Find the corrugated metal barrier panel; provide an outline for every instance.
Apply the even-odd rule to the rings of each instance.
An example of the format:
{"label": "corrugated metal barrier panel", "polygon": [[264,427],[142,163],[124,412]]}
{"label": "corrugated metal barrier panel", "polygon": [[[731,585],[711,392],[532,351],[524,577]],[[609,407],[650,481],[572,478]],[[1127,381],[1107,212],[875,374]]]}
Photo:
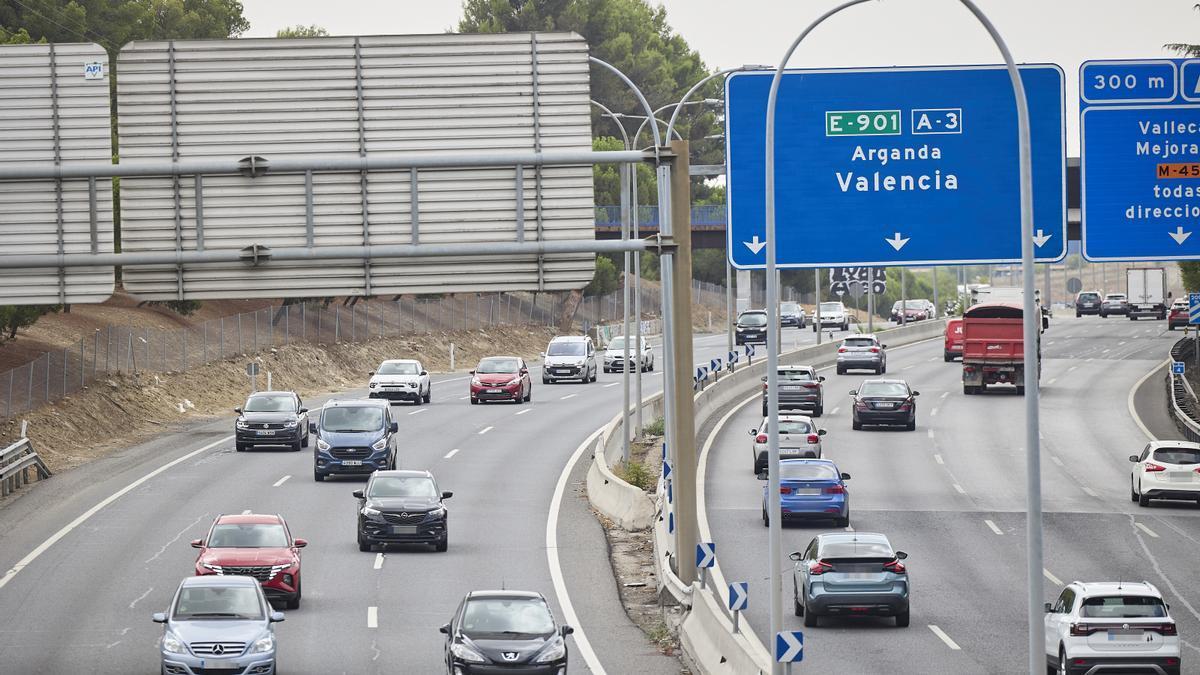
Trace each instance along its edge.
{"label": "corrugated metal barrier panel", "polygon": [[[7,167],[43,167],[56,164],[66,166],[79,162],[112,161],[108,59],[104,48],[94,44],[0,45],[0,150],[0,163]],[[0,256],[92,252],[109,253],[113,252],[112,179],[95,180],[96,220],[91,220],[89,179],[0,181]],[[99,303],[111,296],[114,289],[114,268],[110,267],[68,267],[61,275],[56,268],[0,270],[0,304]]]}
{"label": "corrugated metal barrier panel", "polygon": [[[122,160],[281,158],[355,158],[371,153],[591,150],[588,49],[580,35],[558,33],[520,33],[147,42],[126,45],[119,55],[119,130]],[[199,220],[194,178],[127,178],[122,181],[122,244],[124,252],[241,249],[252,244],[287,247],[348,245],[516,242],[522,226],[525,241],[594,238],[592,167],[523,167],[522,199],[518,201],[516,168],[419,169],[415,183],[408,170],[312,174],[312,232],[308,231],[305,175],[208,176],[202,181]],[[125,268],[124,284],[146,298],[287,297],[581,288],[592,279],[594,254],[546,255],[540,270],[537,255],[517,256],[326,262],[172,266]]]}

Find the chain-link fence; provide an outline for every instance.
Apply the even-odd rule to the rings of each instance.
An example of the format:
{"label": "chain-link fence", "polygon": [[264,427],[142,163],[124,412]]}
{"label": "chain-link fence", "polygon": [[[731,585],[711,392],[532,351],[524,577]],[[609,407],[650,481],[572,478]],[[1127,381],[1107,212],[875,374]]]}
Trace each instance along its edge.
{"label": "chain-link fence", "polygon": [[[108,326],[61,350],[50,351],[25,365],[0,373],[0,419],[7,419],[82,389],[91,382],[112,373],[181,371],[230,357],[294,343],[333,343],[358,342],[373,338],[472,330],[505,325],[555,326],[563,293],[499,293],[361,301],[352,305],[313,303],[283,305],[211,320],[183,328],[166,329]],[[622,291],[583,299],[574,316],[575,323],[585,327],[622,320]],[[693,302],[723,308],[724,288],[695,282]],[[642,287],[642,314],[656,316],[662,313],[658,288]]]}

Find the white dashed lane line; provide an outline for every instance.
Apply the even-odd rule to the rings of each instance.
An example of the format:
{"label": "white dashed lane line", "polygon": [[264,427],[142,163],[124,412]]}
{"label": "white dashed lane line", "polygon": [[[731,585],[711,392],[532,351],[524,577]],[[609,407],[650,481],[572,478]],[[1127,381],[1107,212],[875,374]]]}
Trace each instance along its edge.
{"label": "white dashed lane line", "polygon": [[966,492],[959,484],[955,483],[956,484],[953,484],[954,489],[961,494],[965,495],[967,493]]}
{"label": "white dashed lane line", "polygon": [[444,457],[444,459],[449,459],[459,452],[459,448],[455,448],[448,452]]}
{"label": "white dashed lane line", "polygon": [[1134,525],[1149,536],[1157,539],[1159,535],[1158,535],[1153,531],[1143,524],[1139,522],[1135,522]]}
{"label": "white dashed lane line", "polygon": [[928,628],[952,650],[957,651],[961,649],[959,645],[952,640],[942,629],[935,625],[928,625]]}
{"label": "white dashed lane line", "polygon": [[242,511],[242,515],[250,515],[252,512],[252,510],[250,509],[246,509]]}
{"label": "white dashed lane line", "polygon": [[367,608],[367,628],[378,628],[378,608],[375,606],[371,606]]}
{"label": "white dashed lane line", "polygon": [[934,454],[933,456],[937,464],[942,465],[944,465],[944,461],[941,455],[939,454]]}
{"label": "white dashed lane line", "polygon": [[526,408],[514,414],[517,415],[522,415],[532,411],[532,409],[530,408]]}
{"label": "white dashed lane line", "polygon": [[478,432],[478,435],[483,435],[487,433],[493,429],[495,427],[491,426],[489,426],[484,428]]}
{"label": "white dashed lane line", "polygon": [[273,484],[273,487],[279,487],[291,478],[291,475],[285,475],[280,479]]}
{"label": "white dashed lane line", "polygon": [[984,522],[996,535],[1003,535],[1003,531],[990,519],[985,519]]}
{"label": "white dashed lane line", "polygon": [[614,382],[604,385],[604,388],[612,387],[621,384],[621,382]]}
{"label": "white dashed lane line", "polygon": [[1048,570],[1044,568],[1043,570],[1043,574],[1046,579],[1052,583],[1056,585],[1061,586],[1063,582]]}
{"label": "white dashed lane line", "polygon": [[935,438],[935,434],[933,429],[928,429],[927,432],[927,437],[931,439]]}
{"label": "white dashed lane line", "polygon": [[840,407],[835,407],[830,411],[830,415],[835,415],[840,411]]}
{"label": "white dashed lane line", "polygon": [[577,393],[573,393],[560,397],[560,400],[566,400],[577,396]]}
{"label": "white dashed lane line", "polygon": [[936,407],[931,410],[930,415],[932,417],[936,416],[939,410],[940,409]]}
{"label": "white dashed lane line", "polygon": [[1086,486],[1082,486],[1081,488],[1084,492],[1090,496],[1095,497],[1099,497],[1099,494],[1094,490]]}
{"label": "white dashed lane line", "polygon": [[378,570],[382,568],[384,561],[384,553],[377,553],[374,562],[373,569]]}
{"label": "white dashed lane line", "polygon": [[422,413],[427,411],[429,409],[427,408],[420,408],[418,409],[408,413],[408,415],[414,415]]}
{"label": "white dashed lane line", "polygon": [[470,397],[468,396],[462,396],[461,398],[460,396],[458,400],[466,400]]}
{"label": "white dashed lane line", "polygon": [[942,399],[944,399],[948,397],[949,394],[948,390],[947,392],[943,392],[940,397]]}
{"label": "white dashed lane line", "polygon": [[1055,455],[1050,455],[1050,460],[1060,467],[1065,467],[1064,463]]}

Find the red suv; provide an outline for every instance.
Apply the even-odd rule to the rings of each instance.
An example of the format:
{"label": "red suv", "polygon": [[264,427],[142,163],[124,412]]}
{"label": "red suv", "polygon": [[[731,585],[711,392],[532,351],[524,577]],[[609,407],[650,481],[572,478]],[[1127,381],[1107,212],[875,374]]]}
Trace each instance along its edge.
{"label": "red suv", "polygon": [[253,515],[221,515],[216,518],[206,538],[191,541],[191,547],[201,549],[194,566],[196,575],[233,575],[253,577],[261,583],[268,600],[282,600],[288,609],[299,608],[301,596],[301,562],[299,550],[307,545],[307,540],[293,538],[284,519],[278,515]]}
{"label": "red suv", "polygon": [[519,403],[531,401],[532,383],[527,365],[520,357],[510,356],[497,356],[483,358],[474,370],[470,371],[472,378],[470,384],[470,404],[477,404],[482,401],[501,400],[509,400]]}
{"label": "red suv", "polygon": [[1189,324],[1189,306],[1186,300],[1176,300],[1171,306],[1168,317],[1168,324],[1169,330],[1175,330],[1177,326],[1186,328]]}

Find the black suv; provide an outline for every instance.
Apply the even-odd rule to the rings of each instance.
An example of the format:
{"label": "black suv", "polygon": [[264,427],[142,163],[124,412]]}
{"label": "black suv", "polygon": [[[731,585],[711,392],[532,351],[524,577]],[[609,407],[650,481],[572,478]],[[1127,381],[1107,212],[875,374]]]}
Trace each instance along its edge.
{"label": "black suv", "polygon": [[767,337],[767,316],[765,310],[748,310],[738,316],[735,328],[735,344],[740,345],[757,343],[766,345]]}
{"label": "black suv", "polygon": [[309,428],[307,411],[297,393],[288,391],[265,391],[251,394],[243,406],[234,409],[238,416],[235,423],[235,448],[240,452],[255,446],[286,446],[296,452],[309,445]]}
{"label": "black suv", "polygon": [[1082,291],[1076,296],[1075,307],[1075,314],[1077,318],[1085,314],[1093,314],[1098,315],[1101,313],[1102,299],[1100,291]]}
{"label": "black suv", "polygon": [[431,473],[427,471],[391,470],[374,472],[364,489],[353,491],[353,496],[359,500],[357,534],[359,551],[368,551],[374,544],[431,544],[439,553],[448,549],[448,515],[442,500],[451,498],[453,492],[440,491]]}
{"label": "black suv", "polygon": [[314,480],[323,481],[329,474],[370,474],[378,470],[395,469],[398,450],[398,424],[392,420],[390,403],[382,399],[358,399],[352,400],[331,401],[322,408],[318,420],[310,423],[310,430],[317,434],[314,456]]}

